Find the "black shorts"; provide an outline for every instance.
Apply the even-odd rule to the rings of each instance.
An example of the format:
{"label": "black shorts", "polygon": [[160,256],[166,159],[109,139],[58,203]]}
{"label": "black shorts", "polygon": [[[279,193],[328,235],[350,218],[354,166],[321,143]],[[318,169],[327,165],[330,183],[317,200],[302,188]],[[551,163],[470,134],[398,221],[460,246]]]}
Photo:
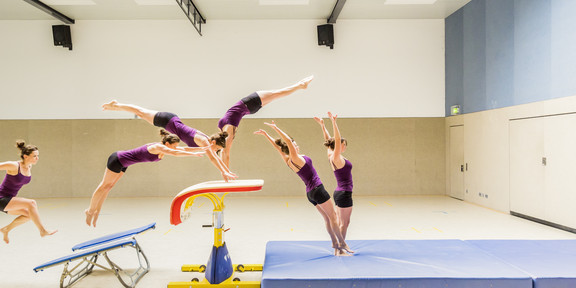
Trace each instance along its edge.
{"label": "black shorts", "polygon": [[114,152],[109,156],[107,164],[107,168],[112,171],[116,173],[125,172],[127,169],[127,167],[124,167],[120,162],[117,155],[117,152]]}
{"label": "black shorts", "polygon": [[166,128],[166,126],[170,120],[174,117],[177,117],[177,115],[173,113],[167,112],[159,112],[157,113],[156,113],[153,120],[153,124],[158,127]]}
{"label": "black shorts", "polygon": [[330,196],[328,192],[327,192],[322,184],[312,190],[308,192],[307,193],[307,197],[310,203],[311,203],[315,206],[319,204],[322,204],[329,200],[330,200]]}
{"label": "black shorts", "polygon": [[339,207],[342,208],[352,207],[353,205],[352,192],[350,191],[334,191],[333,195],[335,204]]}
{"label": "black shorts", "polygon": [[246,106],[250,112],[250,114],[255,114],[262,107],[262,103],[259,95],[255,92],[248,96],[241,99],[241,100]]}
{"label": "black shorts", "polygon": [[7,213],[4,209],[6,207],[13,197],[0,197],[0,211]]}

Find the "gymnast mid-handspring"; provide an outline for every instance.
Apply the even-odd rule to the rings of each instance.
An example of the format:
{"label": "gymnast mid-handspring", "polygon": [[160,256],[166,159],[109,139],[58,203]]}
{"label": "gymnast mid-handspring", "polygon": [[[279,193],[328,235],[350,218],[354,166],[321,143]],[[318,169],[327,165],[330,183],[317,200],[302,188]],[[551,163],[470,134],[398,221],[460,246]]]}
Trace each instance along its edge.
{"label": "gymnast mid-handspring", "polygon": [[227,133],[223,132],[209,136],[196,129],[183,124],[180,119],[176,114],[168,112],[160,112],[148,109],[132,104],[122,104],[114,100],[101,106],[103,110],[126,111],[134,114],[149,123],[155,126],[161,127],[176,135],[185,143],[190,147],[211,148],[206,150],[206,153],[212,163],[220,172],[225,181],[236,179],[236,175],[230,171],[228,165],[223,162],[221,158],[217,155],[220,150],[225,149]]}
{"label": "gymnast mid-handspring", "polygon": [[222,159],[228,168],[229,166],[231,148],[240,122],[245,115],[254,114],[264,106],[275,100],[289,95],[301,89],[306,89],[308,85],[314,78],[313,76],[309,76],[292,85],[281,89],[271,90],[263,90],[255,92],[235,103],[218,122],[218,127],[222,132],[227,133],[226,144],[222,152]]}
{"label": "gymnast mid-handspring", "polygon": [[273,129],[280,135],[281,139],[273,139],[263,128],[253,133],[265,136],[268,140],[280,154],[283,160],[302,180],[306,186],[307,198],[317,209],[325,220],[326,228],[331,238],[333,247],[337,256],[350,256],[347,252],[353,253],[346,243],[339,227],[338,221],[333,202],[324,187],[309,157],[300,153],[299,148],[295,141],[292,139],[273,122],[271,123],[264,123]]}
{"label": "gymnast mid-handspring", "polygon": [[35,200],[21,197],[17,197],[19,190],[25,185],[31,182],[32,175],[31,170],[33,165],[37,164],[39,160],[39,151],[37,147],[33,145],[28,145],[23,141],[20,140],[15,143],[20,152],[20,156],[21,160],[17,161],[9,161],[0,163],[0,170],[5,170],[6,174],[4,179],[0,186],[0,211],[12,215],[20,215],[8,225],[0,229],[3,235],[4,242],[9,243],[9,239],[8,235],[11,230],[20,225],[32,220],[38,229],[41,237],[52,235],[58,230],[49,230],[45,228],[40,219],[38,208],[37,204]]}
{"label": "gymnast mid-handspring", "polygon": [[206,152],[202,149],[186,147],[178,147],[180,140],[176,135],[168,133],[165,129],[161,129],[159,134],[163,137],[161,142],[151,143],[129,150],[114,152],[109,156],[106,169],[102,180],[94,192],[90,204],[89,208],[85,210],[86,218],[86,225],[91,225],[95,227],[102,206],[110,191],[123,175],[129,166],[137,163],[150,162],[155,162],[159,161],[166,155],[180,157],[193,156],[200,157]]}

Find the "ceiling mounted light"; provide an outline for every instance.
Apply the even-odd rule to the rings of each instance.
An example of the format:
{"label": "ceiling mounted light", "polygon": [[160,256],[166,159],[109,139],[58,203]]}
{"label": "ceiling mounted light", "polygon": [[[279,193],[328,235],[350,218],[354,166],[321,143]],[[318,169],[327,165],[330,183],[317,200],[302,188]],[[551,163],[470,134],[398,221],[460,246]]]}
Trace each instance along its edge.
{"label": "ceiling mounted light", "polygon": [[435,4],[436,1],[437,3],[437,0],[387,0],[383,3],[386,5],[428,5]]}
{"label": "ceiling mounted light", "polygon": [[150,6],[172,6],[177,4],[176,1],[172,0],[134,0],[137,5]]}
{"label": "ceiling mounted light", "polygon": [[44,3],[48,5],[59,6],[72,5],[76,6],[77,5],[96,5],[96,3],[94,1],[90,0],[43,0],[43,4]]}
{"label": "ceiling mounted light", "polygon": [[259,0],[259,5],[309,5],[309,0]]}

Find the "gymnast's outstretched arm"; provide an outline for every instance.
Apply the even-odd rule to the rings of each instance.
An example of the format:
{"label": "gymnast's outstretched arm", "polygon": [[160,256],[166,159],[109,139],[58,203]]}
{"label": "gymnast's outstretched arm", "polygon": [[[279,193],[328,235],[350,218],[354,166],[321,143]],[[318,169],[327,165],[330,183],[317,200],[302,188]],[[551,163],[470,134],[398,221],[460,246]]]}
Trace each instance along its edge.
{"label": "gymnast's outstretched arm", "polygon": [[18,172],[18,165],[19,165],[17,161],[6,161],[8,162],[4,162],[0,163],[0,170],[4,170],[7,171],[7,174],[14,175],[16,175]]}
{"label": "gymnast's outstretched arm", "polygon": [[233,180],[237,178],[237,175],[233,173],[229,170],[228,166],[226,166],[222,160],[217,154],[215,150],[218,145],[215,145],[215,141],[210,139],[210,138],[206,136],[204,137],[199,137],[195,140],[199,147],[206,148],[206,154],[210,160],[213,165],[219,170],[222,176],[225,181]]}
{"label": "gymnast's outstretched arm", "polygon": [[330,112],[328,112],[328,116],[330,117],[332,123],[334,136],[334,150],[331,159],[330,159],[336,166],[341,168],[345,164],[344,161],[343,157],[341,156],[342,148],[342,140],[340,132],[338,126],[336,122],[337,115],[333,114]]}
{"label": "gymnast's outstretched arm", "polygon": [[187,146],[185,147],[177,147],[177,149],[182,150],[188,151],[189,152],[201,152],[206,153],[206,151],[211,147],[191,147]]}
{"label": "gymnast's outstretched arm", "polygon": [[268,141],[277,151],[285,162],[288,160],[288,155],[284,154],[279,146],[275,144],[275,140],[264,130],[262,129],[257,130],[259,131],[254,132],[254,134],[261,135],[265,136]]}
{"label": "gymnast's outstretched arm", "polygon": [[300,156],[293,141],[289,135],[287,134],[276,125],[274,121],[271,122],[273,123],[264,123],[275,130],[286,144],[288,148],[289,152],[289,159],[292,163],[297,165],[301,167],[305,164],[305,162],[304,158]]}
{"label": "gymnast's outstretched arm", "polygon": [[224,128],[224,132],[226,132],[229,134],[226,138],[226,146],[222,149],[221,153],[222,157],[221,158],[226,167],[229,167],[230,155],[231,151],[231,147],[234,141],[235,136],[237,127],[230,125],[226,125]]}
{"label": "gymnast's outstretched arm", "polygon": [[326,127],[323,119],[318,117],[314,117],[314,120],[320,125],[323,132],[324,139],[325,141],[329,140],[331,136],[330,135]]}
{"label": "gymnast's outstretched arm", "polygon": [[163,153],[166,155],[174,156],[179,157],[189,157],[187,156],[202,157],[205,153],[205,151],[196,151],[198,152],[187,151],[181,147],[170,148],[163,144],[158,143],[148,146],[148,151],[152,153],[153,154],[158,154]]}

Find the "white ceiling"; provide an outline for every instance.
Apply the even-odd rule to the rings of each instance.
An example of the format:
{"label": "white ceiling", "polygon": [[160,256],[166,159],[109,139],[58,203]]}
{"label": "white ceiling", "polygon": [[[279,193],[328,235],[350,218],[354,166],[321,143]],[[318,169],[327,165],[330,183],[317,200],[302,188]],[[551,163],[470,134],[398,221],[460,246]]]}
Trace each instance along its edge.
{"label": "white ceiling", "polygon": [[[265,19],[328,19],[337,0],[192,0],[206,19],[209,26],[209,20],[242,20]],[[40,0],[54,9],[75,20],[123,20],[146,19],[187,19],[175,0]],[[435,0],[347,0],[340,14],[338,19],[443,19],[465,5],[472,0],[437,0],[432,4],[413,4],[419,2],[431,2]],[[0,20],[49,20],[54,18],[22,0],[0,0]],[[261,2],[268,3],[276,5],[261,5]],[[401,4],[386,4],[387,1]],[[288,3],[293,3],[301,5],[285,5]],[[136,4],[141,3],[148,5]]]}

